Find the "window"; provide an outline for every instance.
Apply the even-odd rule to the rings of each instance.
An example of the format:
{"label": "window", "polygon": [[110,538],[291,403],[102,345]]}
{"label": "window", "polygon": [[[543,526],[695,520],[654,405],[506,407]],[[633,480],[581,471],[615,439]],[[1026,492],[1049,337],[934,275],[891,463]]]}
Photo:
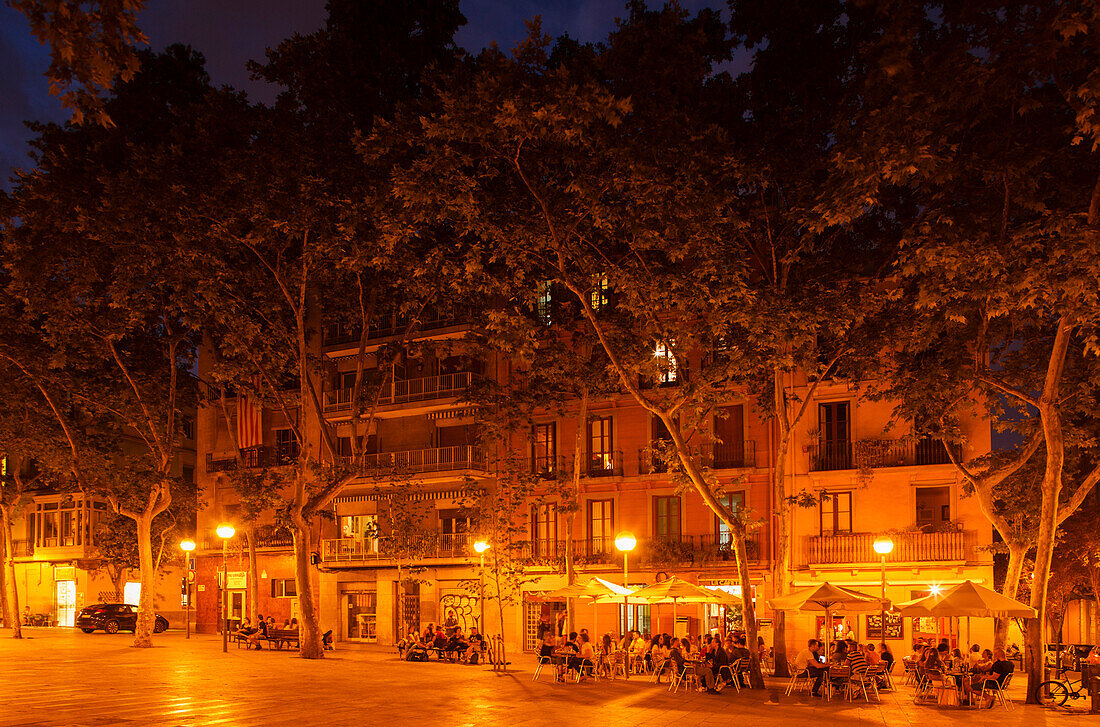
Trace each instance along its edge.
{"label": "window", "polygon": [[189,417],[181,417],[180,424],[181,432],[185,440],[194,440],[195,436],[194,431],[195,424],[193,419]]}
{"label": "window", "polygon": [[658,342],[655,347],[654,354],[658,369],[657,384],[666,385],[678,383],[680,379],[678,363],[674,350],[670,345],[664,342]]}
{"label": "window", "polygon": [[276,463],[282,465],[291,463],[297,459],[299,452],[297,439],[295,438],[293,430],[287,428],[274,430],[275,442],[275,451]]}
{"label": "window", "polygon": [[934,532],[942,529],[951,522],[951,489],[948,485],[937,487],[917,487],[915,494],[915,523],[917,528],[926,532]]}
{"label": "window", "polygon": [[297,595],[295,579],[273,579],[271,581],[271,597],[275,598],[290,597],[296,597]]}
{"label": "window", "polygon": [[825,492],[821,493],[820,514],[820,531],[822,535],[852,532],[852,492]]}
{"label": "window", "polygon": [[606,308],[610,302],[610,295],[609,280],[607,274],[597,274],[592,277],[592,289],[589,295],[589,302],[590,306],[594,312],[598,312]]}
{"label": "window", "polygon": [[654,533],[656,538],[678,541],[681,533],[681,501],[679,496],[654,496]]}
{"label": "window", "polygon": [[[737,515],[744,507],[745,495],[743,491],[729,493],[725,493],[718,498],[721,503]],[[730,548],[732,544],[732,538],[730,528],[715,514],[715,534],[717,543],[720,548]]]}
{"label": "window", "polygon": [[588,424],[589,454],[589,476],[595,476],[613,474],[616,468],[613,446],[613,422],[612,417],[595,417],[590,419]]}
{"label": "window", "polygon": [[714,430],[715,440],[714,445],[713,467],[717,469],[739,468],[746,466],[744,435],[744,417],[742,405],[724,406],[714,418]]}
{"label": "window", "polygon": [[597,554],[612,553],[614,548],[614,501],[610,499],[588,501],[588,510],[589,556]]}
{"label": "window", "polygon": [[818,470],[838,470],[851,468],[850,408],[849,402],[819,403],[819,415]]}
{"label": "window", "polygon": [[548,325],[553,322],[553,286],[552,281],[543,281],[538,284],[536,291],[536,314],[540,322]]}
{"label": "window", "polygon": [[341,533],[342,537],[358,539],[377,536],[377,515],[352,515],[340,517]]}
{"label": "window", "polygon": [[556,422],[534,425],[532,436],[532,473],[547,477],[553,476],[557,472],[556,435]]}
{"label": "window", "polygon": [[557,530],[556,513],[552,504],[543,504],[532,506],[532,537],[535,557],[542,557],[554,556],[557,552]]}

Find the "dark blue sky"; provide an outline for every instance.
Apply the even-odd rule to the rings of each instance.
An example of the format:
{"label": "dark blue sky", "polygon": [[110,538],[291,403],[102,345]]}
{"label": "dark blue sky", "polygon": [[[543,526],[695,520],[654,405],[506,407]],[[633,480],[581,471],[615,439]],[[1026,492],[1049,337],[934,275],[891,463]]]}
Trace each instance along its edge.
{"label": "dark blue sky", "polygon": [[[176,42],[188,43],[206,56],[208,70],[215,84],[228,84],[247,91],[254,99],[269,100],[275,96],[271,87],[250,80],[244,65],[248,59],[262,59],[265,49],[294,33],[310,33],[324,21],[324,0],[149,0],[139,22],[155,50]],[[48,83],[43,74],[48,65],[47,53],[30,34],[26,19],[4,3],[0,3],[0,118],[0,180],[6,189],[11,169],[28,166],[27,142],[31,135],[23,125],[24,120],[61,121],[67,118],[58,102],[48,94]],[[469,23],[459,33],[458,42],[474,52],[494,41],[507,49],[526,34],[525,20],[541,14],[545,31],[555,36],[564,32],[585,41],[602,39],[614,26],[615,18],[625,15],[625,0],[461,0],[461,8]],[[724,3],[707,0],[682,0],[681,4],[691,11],[706,6],[724,7]]]}

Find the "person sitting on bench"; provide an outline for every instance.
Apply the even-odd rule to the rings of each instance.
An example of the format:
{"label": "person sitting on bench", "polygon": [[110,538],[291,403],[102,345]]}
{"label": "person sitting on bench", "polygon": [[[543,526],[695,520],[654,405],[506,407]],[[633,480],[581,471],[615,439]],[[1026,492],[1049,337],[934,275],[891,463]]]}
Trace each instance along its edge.
{"label": "person sitting on bench", "polygon": [[483,637],[478,631],[477,627],[472,627],[471,632],[468,638],[468,647],[466,652],[467,662],[471,664],[476,664],[478,660],[480,653],[485,650],[485,643]]}
{"label": "person sitting on bench", "polygon": [[447,641],[445,649],[448,658],[454,661],[457,654],[465,653],[469,649],[469,645],[464,636],[461,627],[456,626],[452,634]]}

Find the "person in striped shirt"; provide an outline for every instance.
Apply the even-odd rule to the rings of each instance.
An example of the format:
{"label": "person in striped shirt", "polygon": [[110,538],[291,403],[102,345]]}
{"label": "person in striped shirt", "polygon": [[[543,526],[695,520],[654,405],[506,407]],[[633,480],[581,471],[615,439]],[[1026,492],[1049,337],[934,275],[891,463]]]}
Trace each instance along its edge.
{"label": "person in striped shirt", "polygon": [[846,662],[850,669],[853,675],[862,672],[866,672],[868,665],[866,655],[856,642],[848,640],[847,644],[848,645]]}

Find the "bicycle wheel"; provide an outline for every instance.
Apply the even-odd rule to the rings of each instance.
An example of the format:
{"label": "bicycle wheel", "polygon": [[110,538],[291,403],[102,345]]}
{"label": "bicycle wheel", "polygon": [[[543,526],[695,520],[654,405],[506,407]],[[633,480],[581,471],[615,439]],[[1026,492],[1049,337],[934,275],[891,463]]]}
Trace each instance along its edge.
{"label": "bicycle wheel", "polygon": [[1047,706],[1061,706],[1065,704],[1071,692],[1065,683],[1058,681],[1048,681],[1040,684],[1037,690],[1037,698],[1040,704]]}

